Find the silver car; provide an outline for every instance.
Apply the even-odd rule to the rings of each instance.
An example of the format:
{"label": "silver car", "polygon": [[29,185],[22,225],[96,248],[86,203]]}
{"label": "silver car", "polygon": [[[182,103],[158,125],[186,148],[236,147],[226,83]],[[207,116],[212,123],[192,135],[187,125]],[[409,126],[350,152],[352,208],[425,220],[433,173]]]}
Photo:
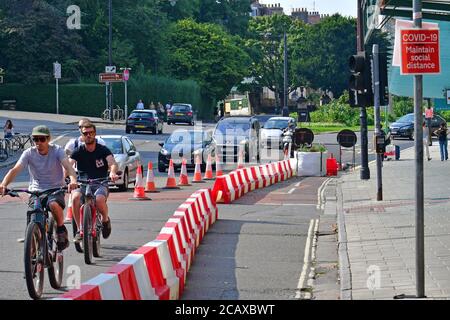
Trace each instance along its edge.
{"label": "silver car", "polygon": [[111,150],[118,165],[118,170],[122,172],[120,179],[109,185],[113,186],[117,186],[120,191],[127,191],[129,183],[134,183],[136,179],[137,164],[141,164],[141,158],[140,154],[133,143],[127,136],[117,135],[101,135],[100,137],[104,140],[107,147]]}

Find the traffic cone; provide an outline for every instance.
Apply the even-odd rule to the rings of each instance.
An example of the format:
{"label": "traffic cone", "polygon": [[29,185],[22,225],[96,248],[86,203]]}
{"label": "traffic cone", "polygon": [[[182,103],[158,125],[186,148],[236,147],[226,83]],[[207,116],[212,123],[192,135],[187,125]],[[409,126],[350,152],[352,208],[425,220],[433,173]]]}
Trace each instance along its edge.
{"label": "traffic cone", "polygon": [[71,223],[72,221],[73,214],[72,207],[72,196],[70,193],[69,196],[67,209],[66,216],[64,222],[66,224]]}
{"label": "traffic cone", "polygon": [[212,180],[214,179],[213,175],[212,166],[212,161],[211,156],[209,153],[208,155],[206,167],[205,174],[203,179],[206,180]]}
{"label": "traffic cone", "polygon": [[181,189],[177,186],[174,172],[174,168],[173,161],[171,158],[169,165],[168,173],[168,177],[166,185],[163,189]]}
{"label": "traffic cone", "polygon": [[187,168],[186,165],[186,159],[183,158],[182,160],[182,164],[180,176],[179,183],[178,185],[181,186],[191,186],[191,185],[188,180]]}
{"label": "traffic cone", "polygon": [[151,200],[150,198],[146,197],[144,188],[143,177],[142,169],[140,164],[139,163],[137,167],[136,180],[135,187],[134,191],[133,198],[129,198],[129,200]]}
{"label": "traffic cone", "polygon": [[202,180],[201,171],[201,162],[200,157],[198,154],[196,157],[196,161],[195,168],[194,177],[192,181],[194,183],[201,183],[206,182]]}
{"label": "traffic cone", "polygon": [[241,147],[239,151],[238,160],[237,169],[239,169],[244,168],[243,151]]}
{"label": "traffic cone", "polygon": [[216,177],[222,175],[223,175],[222,166],[221,162],[220,161],[219,156],[216,152]]}
{"label": "traffic cone", "polygon": [[154,179],[153,166],[152,162],[150,160],[148,163],[148,168],[146,181],[146,185],[145,192],[153,193],[157,193],[161,191],[156,190]]}

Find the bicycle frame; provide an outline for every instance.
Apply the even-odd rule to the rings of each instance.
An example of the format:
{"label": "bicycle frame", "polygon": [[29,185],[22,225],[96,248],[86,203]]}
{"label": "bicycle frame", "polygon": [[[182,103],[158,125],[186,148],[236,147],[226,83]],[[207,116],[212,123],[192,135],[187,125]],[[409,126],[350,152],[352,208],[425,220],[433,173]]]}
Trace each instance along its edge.
{"label": "bicycle frame", "polygon": [[[80,235],[83,236],[84,234],[83,222],[84,216],[84,208],[87,204],[91,207],[92,221],[95,222],[97,218],[97,209],[96,209],[94,196],[91,189],[91,185],[87,183],[86,187],[86,191],[85,191],[83,204],[80,207]],[[96,228],[92,228],[92,236],[96,238],[97,232]]]}

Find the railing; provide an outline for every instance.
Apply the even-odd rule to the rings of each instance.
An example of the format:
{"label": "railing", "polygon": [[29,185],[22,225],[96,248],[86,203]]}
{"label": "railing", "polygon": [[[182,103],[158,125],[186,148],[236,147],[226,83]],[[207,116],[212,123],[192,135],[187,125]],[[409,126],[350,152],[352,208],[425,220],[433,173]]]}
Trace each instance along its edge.
{"label": "railing", "polygon": [[12,137],[0,139],[0,162],[4,162],[10,157],[32,145],[31,139],[30,135],[21,134],[17,134]]}
{"label": "railing", "polygon": [[[119,106],[116,106],[113,110],[113,121],[116,121],[125,120],[125,116],[123,108],[122,110]],[[110,111],[109,109],[105,109],[102,113],[101,116],[102,120],[106,120],[105,121],[110,119]]]}

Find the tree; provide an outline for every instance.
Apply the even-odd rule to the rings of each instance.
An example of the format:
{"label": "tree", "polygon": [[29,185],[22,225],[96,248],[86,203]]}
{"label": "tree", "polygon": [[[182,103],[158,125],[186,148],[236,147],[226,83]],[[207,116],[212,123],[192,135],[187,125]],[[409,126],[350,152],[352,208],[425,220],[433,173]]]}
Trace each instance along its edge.
{"label": "tree", "polygon": [[198,23],[191,19],[179,21],[172,26],[168,36],[170,47],[170,69],[173,75],[181,79],[192,79],[198,82],[209,97],[220,99],[224,98],[230,91],[233,86],[240,83],[247,73],[250,60],[247,54],[239,44],[240,42],[239,37],[229,35],[220,27],[216,25],[208,23]]}

